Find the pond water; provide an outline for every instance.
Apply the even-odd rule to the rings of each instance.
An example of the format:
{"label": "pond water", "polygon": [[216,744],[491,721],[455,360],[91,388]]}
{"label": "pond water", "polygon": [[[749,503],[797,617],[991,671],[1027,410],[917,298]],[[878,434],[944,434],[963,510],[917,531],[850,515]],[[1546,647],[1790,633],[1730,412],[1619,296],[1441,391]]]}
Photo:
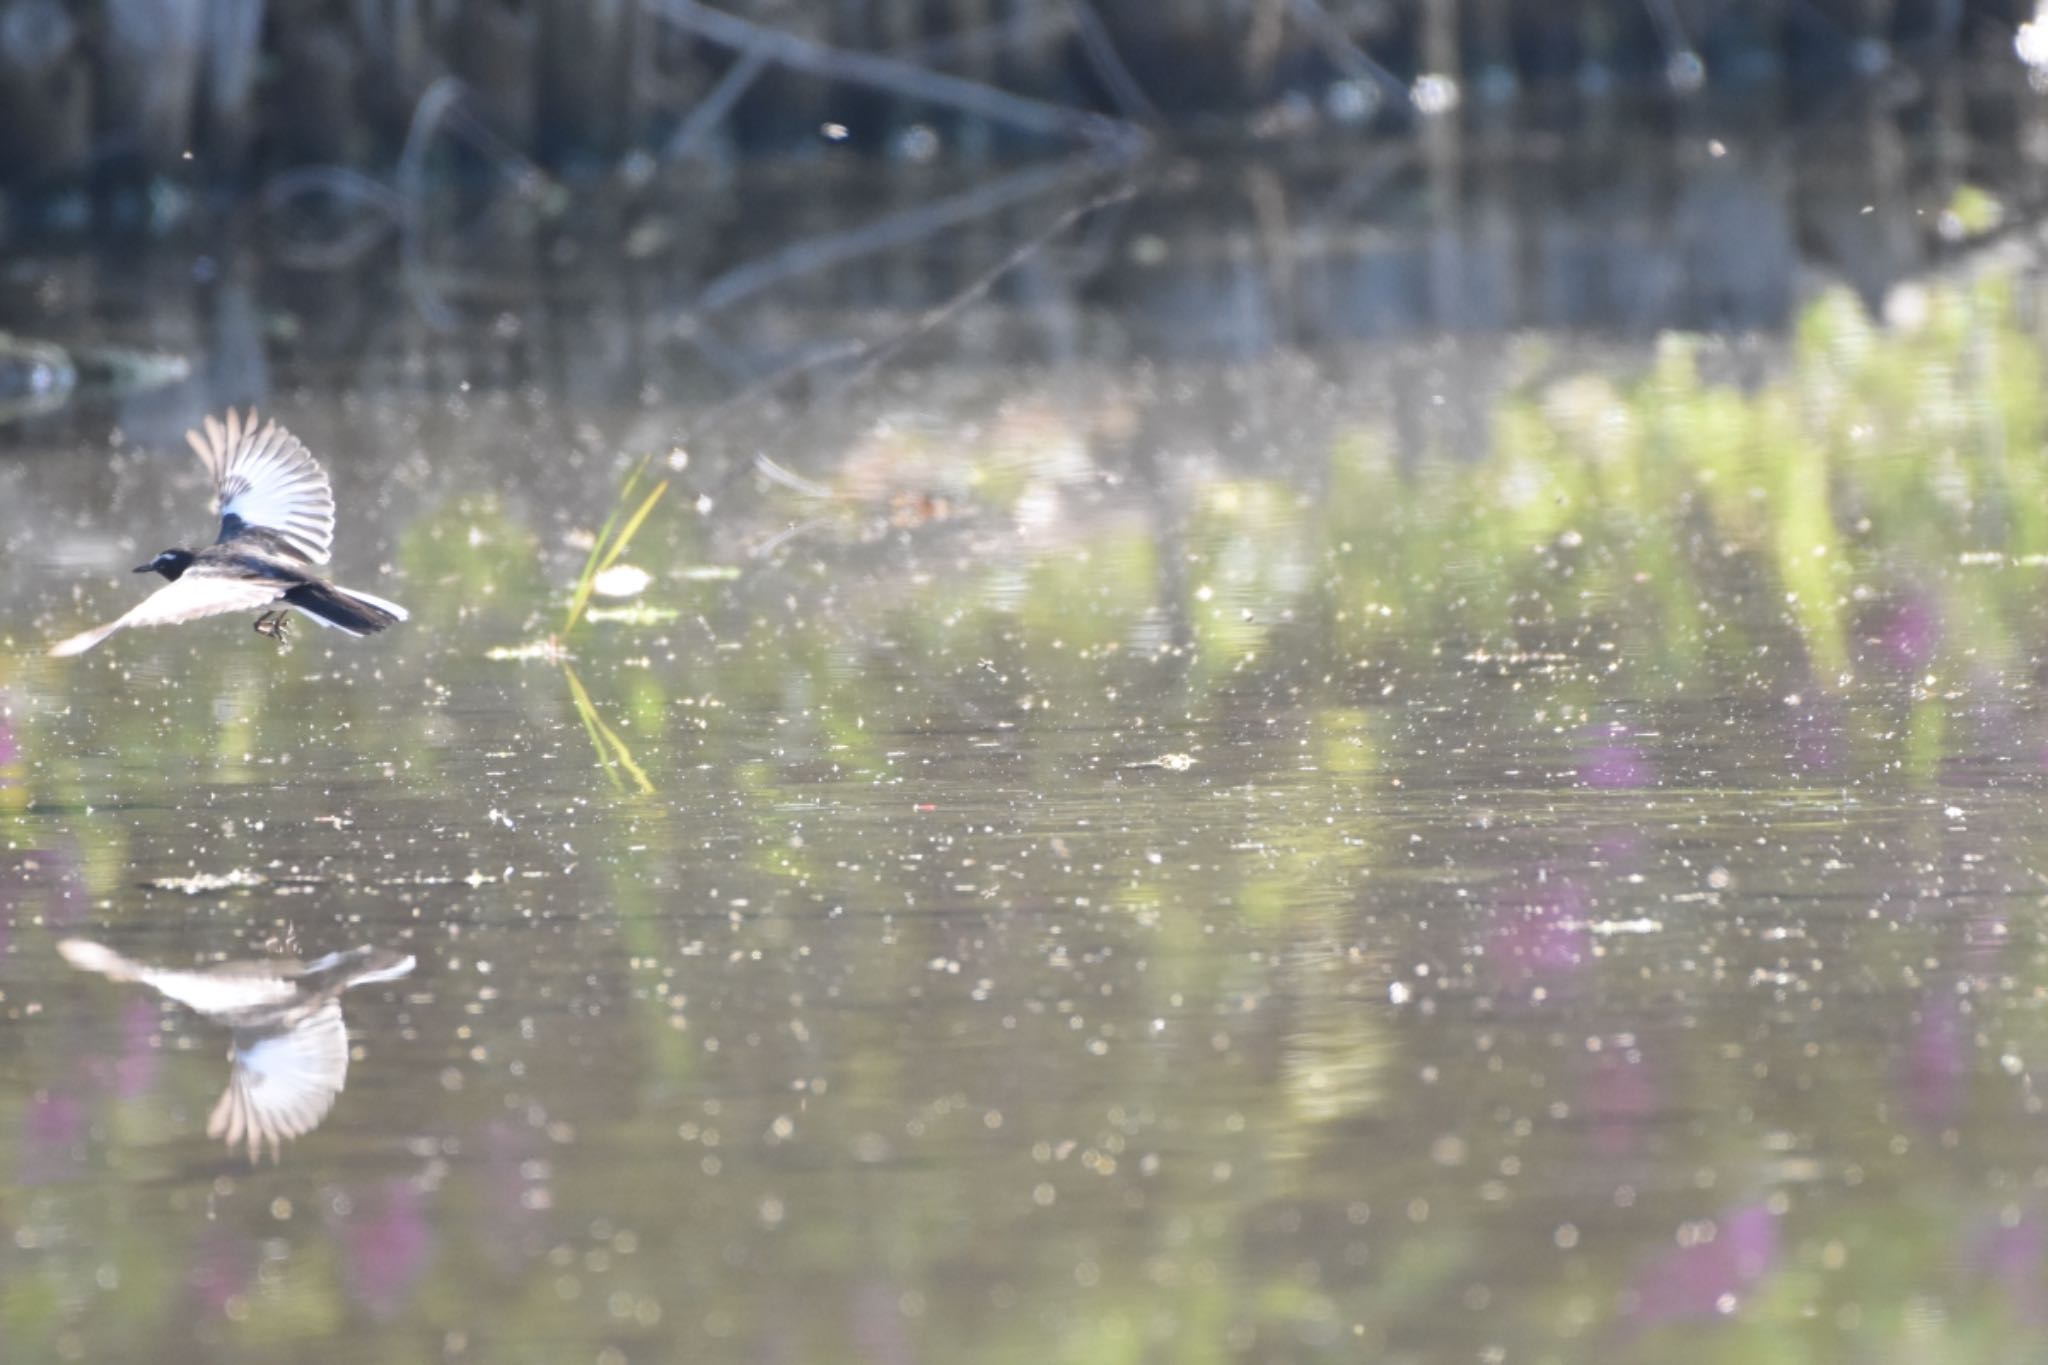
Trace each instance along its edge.
{"label": "pond water", "polygon": [[[1160,232],[1184,186],[1100,210],[874,373],[808,372],[737,409],[712,406],[838,336],[886,336],[1044,224],[833,267],[831,290],[670,317],[661,275],[530,268],[488,299],[456,282],[441,328],[390,271],[310,278],[246,253],[16,268],[57,285],[4,319],[17,331],[182,351],[189,376],[20,421],[0,436],[0,636],[0,1333],[11,1361],[1481,1361],[2026,1360],[2048,1355],[2048,1122],[2032,1069],[2048,1062],[2048,462],[2042,293],[2024,258],[1919,256],[1917,221],[1983,212],[1983,187],[1899,185],[1849,272],[1801,254],[1813,222],[1855,225],[1867,184],[1812,186],[1768,160],[1732,185],[1777,228],[1726,246],[1714,181],[1615,227],[1598,211],[1525,225],[1464,200],[1459,230],[1305,243],[1264,171],[1192,247]],[[339,579],[410,606],[409,623],[366,641],[301,627],[283,650],[234,617],[123,635],[74,661],[41,650],[140,597],[129,566],[207,526],[201,472],[177,439],[202,413],[259,399],[333,471]],[[229,1024],[92,969],[81,942],[182,973],[368,948],[383,969],[342,996],[347,1088],[258,1159],[206,1131],[229,1077],[331,1094],[334,1010]],[[1584,317],[1497,276],[1535,241],[1566,283],[1605,253],[1643,266]],[[667,484],[583,618],[564,628],[594,536]],[[1700,284],[1721,260],[1752,285],[1723,331]]]}

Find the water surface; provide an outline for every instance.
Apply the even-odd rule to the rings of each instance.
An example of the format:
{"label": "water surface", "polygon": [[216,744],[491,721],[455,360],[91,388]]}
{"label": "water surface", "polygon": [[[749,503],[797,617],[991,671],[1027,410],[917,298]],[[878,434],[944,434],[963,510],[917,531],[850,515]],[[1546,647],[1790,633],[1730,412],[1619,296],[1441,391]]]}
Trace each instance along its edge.
{"label": "water surface", "polygon": [[[1938,270],[1887,257],[1877,284],[1790,265],[1723,331],[1683,291],[1634,321],[1372,309],[1380,239],[1307,261],[1284,294],[1247,237],[1156,238],[1170,196],[1082,223],[1083,285],[998,291],[880,373],[705,417],[817,338],[877,334],[1015,245],[1014,233],[796,302],[772,295],[714,344],[542,273],[435,330],[404,291],[360,299],[240,265],[140,286],[176,302],[139,328],[109,286],[97,336],[194,347],[190,379],[19,423],[5,437],[0,688],[0,1332],[39,1359],[399,1361],[2030,1359],[2047,1349],[2048,1168],[2034,1067],[2048,1047],[2042,659],[2048,525],[2041,292],[2022,260]],[[303,628],[284,652],[233,618],[119,637],[79,661],[45,660],[43,645],[136,599],[130,564],[205,528],[200,472],[176,437],[203,410],[260,397],[327,461],[341,506],[336,576],[411,606],[407,626],[364,642]],[[415,971],[347,993],[348,1085],[319,1126],[255,1165],[204,1132],[228,1073],[229,1030],[149,991],[66,967],[66,937],[177,968],[370,946],[416,957]],[[670,487],[622,558],[647,584],[561,633],[577,570],[642,457]],[[1354,326],[1306,327],[1348,279]]]}

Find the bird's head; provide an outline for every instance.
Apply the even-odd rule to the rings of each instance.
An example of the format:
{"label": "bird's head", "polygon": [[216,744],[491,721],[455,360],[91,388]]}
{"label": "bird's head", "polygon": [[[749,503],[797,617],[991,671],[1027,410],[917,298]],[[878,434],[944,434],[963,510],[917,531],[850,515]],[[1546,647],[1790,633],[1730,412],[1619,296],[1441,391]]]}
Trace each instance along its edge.
{"label": "bird's head", "polygon": [[193,551],[183,549],[169,549],[160,553],[149,562],[138,566],[133,571],[137,573],[156,572],[171,580],[176,580],[191,564],[196,557]]}

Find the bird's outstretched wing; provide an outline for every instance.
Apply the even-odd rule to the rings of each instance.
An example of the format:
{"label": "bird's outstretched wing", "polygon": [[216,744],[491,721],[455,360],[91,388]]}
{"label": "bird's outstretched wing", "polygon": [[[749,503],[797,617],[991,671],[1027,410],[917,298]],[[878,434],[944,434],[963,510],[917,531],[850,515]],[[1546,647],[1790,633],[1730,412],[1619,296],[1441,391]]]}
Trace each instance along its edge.
{"label": "bird's outstretched wing", "polygon": [[123,956],[101,943],[70,937],[57,943],[57,951],[73,967],[99,974],[117,982],[142,982],[166,997],[206,1015],[218,1017],[277,1007],[292,1001],[299,992],[294,980],[300,965],[289,962],[256,962],[181,969],[147,964]]}
{"label": "bird's outstretched wing", "polygon": [[223,613],[259,608],[279,599],[292,585],[282,580],[233,578],[190,572],[169,583],[115,620],[63,640],[50,648],[49,653],[62,658],[88,651],[119,630],[130,627],[171,624]]}
{"label": "bird's outstretched wing", "polygon": [[271,420],[258,429],[253,409],[245,420],[231,408],[224,423],[208,415],[201,431],[187,432],[187,439],[211,475],[221,522],[219,542],[228,542],[252,527],[271,531],[313,563],[329,561],[335,518],[333,496],[327,475],[299,440]]}
{"label": "bird's outstretched wing", "polygon": [[320,1125],[345,1085],[349,1059],[348,1038],[338,998],[323,997],[310,1012],[280,1029],[236,1033],[229,1082],[208,1119],[207,1134],[233,1147],[245,1145],[252,1163],[267,1149],[275,1162],[283,1140],[301,1137]]}

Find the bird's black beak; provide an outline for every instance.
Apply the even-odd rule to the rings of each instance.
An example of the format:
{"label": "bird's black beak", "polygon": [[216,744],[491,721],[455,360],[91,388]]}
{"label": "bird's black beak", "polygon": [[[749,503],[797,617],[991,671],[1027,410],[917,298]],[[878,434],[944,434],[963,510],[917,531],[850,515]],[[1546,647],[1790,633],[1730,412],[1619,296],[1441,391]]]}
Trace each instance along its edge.
{"label": "bird's black beak", "polygon": [[138,573],[154,572],[157,564],[153,561],[135,567],[131,572]]}

